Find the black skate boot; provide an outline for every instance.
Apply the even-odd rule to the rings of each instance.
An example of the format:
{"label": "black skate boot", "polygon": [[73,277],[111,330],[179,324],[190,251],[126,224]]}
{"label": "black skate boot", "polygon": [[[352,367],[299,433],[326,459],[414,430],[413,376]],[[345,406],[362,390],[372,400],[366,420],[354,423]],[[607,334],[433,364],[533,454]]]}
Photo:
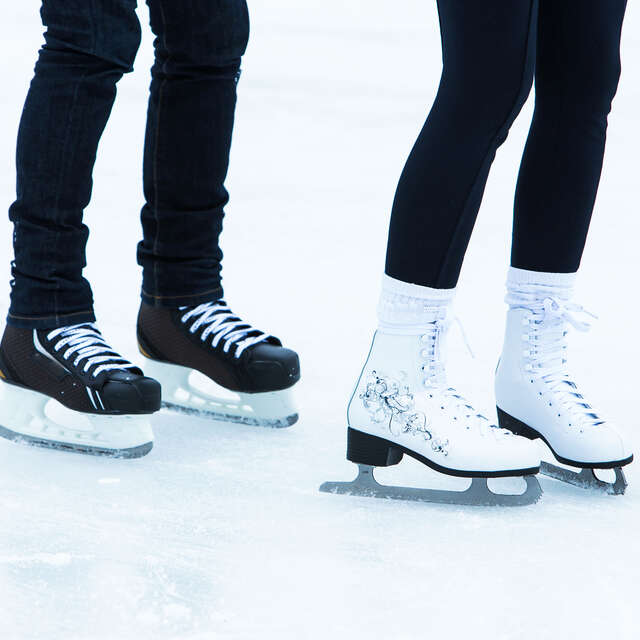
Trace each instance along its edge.
{"label": "black skate boot", "polygon": [[95,455],[129,458],[141,457],[149,452],[154,444],[148,415],[160,409],[161,390],[158,382],[143,375],[142,371],[111,349],[95,325],[86,323],[48,330],[23,329],[7,326],[0,347],[0,436],[37,445]]}
{"label": "black skate boot", "polygon": [[137,331],[140,350],[146,359],[145,369],[162,383],[163,391],[163,407],[218,420],[268,427],[286,427],[295,423],[298,417],[291,402],[290,388],[300,379],[299,359],[294,351],[284,348],[279,340],[254,328],[233,314],[224,301],[219,300],[192,307],[182,307],[178,309],[158,308],[142,303],[139,313]]}

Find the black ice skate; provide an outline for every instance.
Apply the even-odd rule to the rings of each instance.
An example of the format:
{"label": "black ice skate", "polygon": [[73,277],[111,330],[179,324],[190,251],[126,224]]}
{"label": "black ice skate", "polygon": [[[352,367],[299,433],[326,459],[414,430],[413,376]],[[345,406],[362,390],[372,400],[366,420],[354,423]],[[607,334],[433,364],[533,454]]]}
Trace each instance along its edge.
{"label": "black ice skate", "polygon": [[174,309],[153,307],[145,303],[141,305],[138,321],[138,339],[140,350],[146,359],[145,368],[162,383],[163,406],[169,409],[216,420],[268,427],[288,427],[297,421],[298,415],[292,405],[291,388],[300,378],[298,355],[294,351],[284,348],[279,340],[254,328],[233,314],[224,301],[219,300],[192,307]]}
{"label": "black ice skate", "polygon": [[0,347],[0,437],[41,446],[89,454],[128,458],[142,457],[153,447],[153,436],[148,415],[160,409],[160,385],[110,348],[95,325],[86,323],[54,329],[34,330],[7,326]]}

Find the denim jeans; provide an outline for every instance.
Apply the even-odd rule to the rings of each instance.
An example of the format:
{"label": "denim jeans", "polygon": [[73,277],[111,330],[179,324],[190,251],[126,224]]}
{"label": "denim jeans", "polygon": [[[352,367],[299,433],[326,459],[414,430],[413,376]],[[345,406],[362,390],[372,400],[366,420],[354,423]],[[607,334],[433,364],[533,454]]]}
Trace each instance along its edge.
{"label": "denim jeans", "polygon": [[[117,81],[131,69],[140,43],[141,32],[134,0],[43,0],[41,14],[46,33],[20,123],[17,153],[17,198],[9,213],[15,229],[12,291],[8,321],[12,326],[47,328],[95,320],[90,285],[82,276],[88,230],[81,220],[91,197],[93,169],[97,148],[115,98]],[[224,185],[227,171],[241,58],[248,42],[249,24],[246,0],[147,0],[155,39],[155,62],[153,66],[145,143],[143,179],[146,202],[142,210],[143,239],[138,246],[138,262],[143,268],[142,298],[151,305],[166,306],[194,304],[221,297],[219,236],[228,195]]]}

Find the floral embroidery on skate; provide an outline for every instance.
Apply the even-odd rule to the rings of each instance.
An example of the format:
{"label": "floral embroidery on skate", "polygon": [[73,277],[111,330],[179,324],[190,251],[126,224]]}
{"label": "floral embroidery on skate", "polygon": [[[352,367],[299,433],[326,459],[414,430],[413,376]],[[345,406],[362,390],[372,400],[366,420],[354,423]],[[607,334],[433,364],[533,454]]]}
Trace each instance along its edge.
{"label": "floral embroidery on skate", "polygon": [[372,421],[376,423],[388,423],[389,430],[394,436],[403,433],[410,433],[423,436],[425,440],[430,442],[432,450],[446,456],[448,441],[435,438],[428,428],[425,413],[414,410],[415,402],[414,397],[407,385],[396,379],[372,371],[367,379],[365,389],[359,396],[369,414]]}

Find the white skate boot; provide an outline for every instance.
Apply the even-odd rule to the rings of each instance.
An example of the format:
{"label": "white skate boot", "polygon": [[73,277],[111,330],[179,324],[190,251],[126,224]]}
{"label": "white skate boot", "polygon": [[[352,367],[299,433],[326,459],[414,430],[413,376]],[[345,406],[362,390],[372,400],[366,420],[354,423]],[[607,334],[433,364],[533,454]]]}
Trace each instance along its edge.
{"label": "white skate boot", "polygon": [[[577,472],[543,462],[541,468],[542,473],[578,486],[602,489],[610,493],[622,494],[627,486],[621,467],[630,463],[633,457],[616,428],[597,413],[583,397],[567,367],[566,335],[570,324],[582,331],[589,327],[574,317],[582,309],[569,303],[573,274],[549,274],[510,269],[507,300],[509,306],[504,347],[496,375],[495,389],[500,425],[519,435],[544,441],[559,463],[583,469]],[[596,477],[593,469],[614,469],[616,477],[615,482],[604,482]]]}
{"label": "white skate boot", "polygon": [[[408,287],[414,297],[423,289],[428,296],[439,291],[385,279],[380,329],[375,335],[370,352],[357,384],[348,409],[348,439],[347,458],[360,466],[359,477],[353,483],[325,483],[320,490],[328,492],[456,504],[481,505],[518,505],[531,504],[539,499],[541,491],[534,474],[538,472],[540,461],[535,449],[526,439],[516,437],[492,424],[475,410],[458,392],[446,383],[442,351],[447,322],[448,299],[432,300],[418,300],[419,310],[406,310],[413,300],[394,298],[394,311],[385,310],[385,293]],[[404,453],[443,474],[473,478],[470,488],[461,492],[381,486],[373,479],[373,467],[395,465],[401,461]],[[487,477],[525,476],[527,488],[522,495],[504,495],[491,492],[487,485]],[[401,321],[392,326],[381,320],[388,316]],[[417,334],[412,323],[417,320],[421,329]]]}

